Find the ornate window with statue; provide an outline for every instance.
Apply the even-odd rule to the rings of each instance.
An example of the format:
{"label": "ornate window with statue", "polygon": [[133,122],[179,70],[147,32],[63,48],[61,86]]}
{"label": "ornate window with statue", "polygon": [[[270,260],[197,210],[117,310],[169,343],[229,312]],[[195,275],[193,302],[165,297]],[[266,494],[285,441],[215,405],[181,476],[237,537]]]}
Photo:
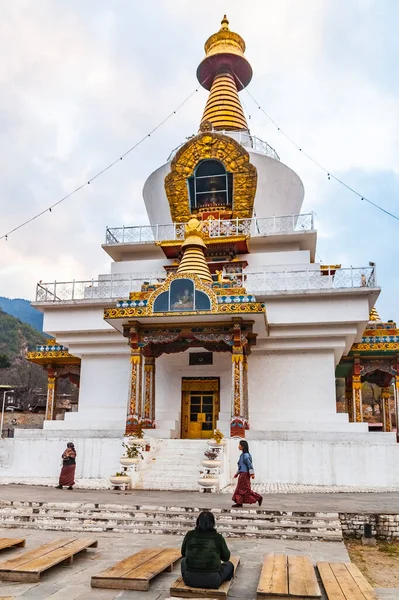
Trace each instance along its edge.
{"label": "ornate window with statue", "polygon": [[201,161],[197,166],[192,177],[188,179],[191,212],[201,212],[218,208],[232,207],[233,187],[233,174],[227,172],[224,166],[219,160],[211,159],[207,159]]}

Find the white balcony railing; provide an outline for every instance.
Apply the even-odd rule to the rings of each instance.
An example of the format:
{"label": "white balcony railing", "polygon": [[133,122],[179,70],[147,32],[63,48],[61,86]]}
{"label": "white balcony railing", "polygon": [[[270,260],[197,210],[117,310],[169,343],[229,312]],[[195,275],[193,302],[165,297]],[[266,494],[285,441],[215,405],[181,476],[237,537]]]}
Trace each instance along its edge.
{"label": "white balcony railing", "polygon": [[[250,150],[254,150],[276,160],[280,161],[280,158],[276,151],[266,142],[255,136],[243,131],[225,130],[215,132],[217,133],[226,135],[236,140],[242,146]],[[170,162],[176,153],[190,138],[186,138],[185,141],[180,144],[171,152],[167,160]]]}
{"label": "white balcony railing", "polygon": [[[215,219],[204,221],[204,231],[211,237],[225,237],[238,235],[267,236],[289,234],[297,232],[308,232],[314,230],[314,217],[313,213],[304,214],[258,218],[222,220]],[[184,240],[185,223],[174,223],[164,225],[106,228],[106,243],[111,245],[123,243],[135,244],[179,240]]]}
{"label": "white balcony railing", "polygon": [[[375,267],[368,267],[360,268],[346,268],[328,272],[313,269],[297,271],[269,271],[265,270],[253,273],[249,272],[233,275],[241,281],[248,293],[260,296],[281,292],[289,292],[313,290],[340,290],[365,287],[372,288],[376,286],[376,276]],[[154,283],[162,283],[165,279],[165,273],[155,273],[147,277],[141,275],[123,278],[113,278],[87,281],[57,282],[41,283],[37,284],[36,299],[37,303],[105,300],[128,298],[130,292],[140,291],[143,284]]]}

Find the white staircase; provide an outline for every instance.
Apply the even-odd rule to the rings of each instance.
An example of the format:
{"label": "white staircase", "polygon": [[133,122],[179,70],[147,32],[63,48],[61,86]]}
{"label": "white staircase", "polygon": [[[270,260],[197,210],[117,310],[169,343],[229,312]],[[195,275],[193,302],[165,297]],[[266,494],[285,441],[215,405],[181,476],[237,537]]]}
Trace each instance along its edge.
{"label": "white staircase", "polygon": [[201,462],[208,447],[207,440],[158,439],[151,438],[151,451],[146,454],[146,460],[139,467],[133,484],[135,489],[158,490],[199,490],[197,480],[202,469]]}

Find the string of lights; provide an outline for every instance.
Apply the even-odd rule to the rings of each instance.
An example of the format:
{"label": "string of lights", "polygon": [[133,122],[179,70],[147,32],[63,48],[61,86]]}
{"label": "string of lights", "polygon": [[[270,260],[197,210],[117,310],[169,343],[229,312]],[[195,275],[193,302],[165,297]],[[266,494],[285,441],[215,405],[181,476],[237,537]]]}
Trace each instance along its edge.
{"label": "string of lights", "polygon": [[[7,241],[9,236],[13,233],[37,219],[48,212],[52,213],[52,209],[59,205],[90,184],[121,161],[139,146],[154,133],[160,128],[184,106],[199,90],[201,86],[200,85],[192,92],[170,113],[159,123],[145,135],[127,150],[116,159],[99,171],[89,179],[77,187],[59,200],[25,221],[21,223],[6,233],[0,236],[0,240],[4,240]],[[207,82],[205,79],[203,83]]]}
{"label": "string of lights", "polygon": [[[336,175],[322,165],[310,155],[288,135],[264,109],[253,95],[252,95],[246,87],[246,92],[256,105],[257,107],[287,140],[300,152],[310,160],[310,161],[327,175],[328,180],[334,180],[341,185],[364,201],[368,203],[377,209],[391,217],[399,221],[399,216],[392,213],[363,195]],[[238,80],[243,85],[236,73],[235,75]]]}

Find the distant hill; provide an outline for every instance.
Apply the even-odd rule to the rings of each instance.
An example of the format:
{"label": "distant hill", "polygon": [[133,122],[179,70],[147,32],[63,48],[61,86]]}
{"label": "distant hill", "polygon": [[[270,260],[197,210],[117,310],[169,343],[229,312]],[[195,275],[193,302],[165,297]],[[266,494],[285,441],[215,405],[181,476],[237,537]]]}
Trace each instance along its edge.
{"label": "distant hill", "polygon": [[36,345],[45,343],[47,338],[44,334],[38,332],[29,325],[14,317],[0,310],[0,355],[4,354],[12,361],[18,356],[23,355],[26,348],[34,348]]}
{"label": "distant hill", "polygon": [[0,309],[6,313],[15,317],[24,323],[28,324],[39,332],[43,332],[43,314],[35,308],[33,308],[28,300],[19,298],[13,299],[0,296]]}

